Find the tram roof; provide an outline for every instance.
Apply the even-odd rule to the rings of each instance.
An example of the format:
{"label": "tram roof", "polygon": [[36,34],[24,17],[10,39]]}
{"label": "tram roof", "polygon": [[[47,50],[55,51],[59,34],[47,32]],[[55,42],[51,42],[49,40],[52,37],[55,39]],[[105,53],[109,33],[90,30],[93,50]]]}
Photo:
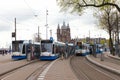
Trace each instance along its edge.
{"label": "tram roof", "polygon": [[12,43],[22,43],[26,44],[27,43],[36,44],[40,44],[40,42],[35,42],[32,40],[15,40],[17,41],[12,41]]}
{"label": "tram roof", "polygon": [[15,40],[17,41],[12,41],[12,43],[22,43],[26,40]]}
{"label": "tram roof", "polygon": [[53,43],[53,41],[49,40],[41,40],[41,43]]}

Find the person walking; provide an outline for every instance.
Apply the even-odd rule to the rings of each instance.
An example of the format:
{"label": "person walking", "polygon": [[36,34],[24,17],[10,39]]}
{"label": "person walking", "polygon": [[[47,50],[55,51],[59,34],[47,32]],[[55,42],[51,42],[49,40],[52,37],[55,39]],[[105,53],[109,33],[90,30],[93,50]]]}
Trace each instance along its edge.
{"label": "person walking", "polygon": [[60,54],[61,58],[62,61],[64,57],[64,48],[61,48]]}

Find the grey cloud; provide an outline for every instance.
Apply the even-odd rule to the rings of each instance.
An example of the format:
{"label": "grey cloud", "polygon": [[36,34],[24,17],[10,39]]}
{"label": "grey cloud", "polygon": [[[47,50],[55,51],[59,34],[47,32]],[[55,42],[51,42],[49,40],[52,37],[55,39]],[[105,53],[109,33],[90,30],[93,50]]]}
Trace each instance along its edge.
{"label": "grey cloud", "polygon": [[8,24],[7,23],[5,24],[0,23],[0,32],[7,31],[11,31],[12,29],[12,27]]}
{"label": "grey cloud", "polygon": [[1,11],[0,16],[5,16],[6,17],[7,15],[7,19],[10,20],[12,20],[10,19],[15,17],[19,19],[19,21],[24,21],[29,19],[35,16],[36,14],[32,11],[31,11],[28,9],[15,9],[17,10],[7,11],[3,13]]}
{"label": "grey cloud", "polygon": [[[62,15],[54,17],[54,19],[50,21],[52,21],[52,24],[58,24],[59,23],[60,24],[64,23],[62,22],[65,21],[67,25],[68,22],[70,25],[75,25],[77,24],[71,24],[70,22],[77,20],[79,20],[80,23],[79,24],[81,23],[85,25],[91,25],[91,26],[95,23],[95,19],[92,15],[88,14],[82,16],[74,15],[67,15],[67,18],[66,15]],[[56,26],[57,26],[58,25],[56,25]],[[78,26],[79,25],[77,25],[77,26]]]}
{"label": "grey cloud", "polygon": [[11,31],[12,30],[12,26],[14,26],[14,19],[16,16],[17,22],[18,23],[20,23],[30,19],[36,16],[34,16],[34,12],[33,14],[30,10],[25,9],[21,9],[19,10],[7,11],[3,13],[4,12],[0,12],[0,31]]}

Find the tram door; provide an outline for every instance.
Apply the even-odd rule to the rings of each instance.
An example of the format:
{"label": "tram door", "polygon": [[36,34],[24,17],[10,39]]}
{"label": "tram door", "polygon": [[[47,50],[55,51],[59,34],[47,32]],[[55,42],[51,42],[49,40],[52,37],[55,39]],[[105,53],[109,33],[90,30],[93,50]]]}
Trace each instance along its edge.
{"label": "tram door", "polygon": [[28,45],[25,45],[25,50],[28,62],[30,59],[31,61],[31,48],[30,44],[26,44]]}

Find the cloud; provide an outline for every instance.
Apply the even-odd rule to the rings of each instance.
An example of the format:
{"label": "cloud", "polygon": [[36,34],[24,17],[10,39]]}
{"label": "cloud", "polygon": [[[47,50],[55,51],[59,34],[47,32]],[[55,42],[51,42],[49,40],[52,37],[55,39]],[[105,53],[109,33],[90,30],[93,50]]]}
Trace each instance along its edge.
{"label": "cloud", "polygon": [[12,29],[11,25],[10,27],[11,24],[9,22],[0,20],[0,32],[9,31],[13,30]]}
{"label": "cloud", "polygon": [[0,12],[0,16],[8,17],[6,18],[9,20],[10,20],[16,17],[17,19],[18,17],[19,21],[24,21],[33,17],[34,17],[34,14],[30,11],[27,9],[18,9],[20,10],[16,9],[14,10],[1,13]]}
{"label": "cloud", "polygon": [[46,8],[48,11],[47,22],[49,27],[48,30],[48,37],[50,36],[50,32],[49,30],[52,29],[52,33],[55,40],[56,38],[56,31],[58,23],[60,24],[60,27],[63,23],[64,20],[67,23],[65,24],[69,23],[71,30],[71,34],[72,38],[75,38],[76,36],[80,37],[84,37],[82,36],[85,35],[87,36],[90,29],[93,33],[94,36],[94,33],[96,25],[96,21],[92,14],[93,14],[93,11],[86,9],[85,13],[84,14],[80,16],[76,14],[72,14],[65,12],[60,12],[60,8],[57,6],[56,1],[57,0],[1,0],[0,3],[0,31],[2,35],[0,35],[0,37],[3,36],[4,36],[8,38],[3,39],[7,42],[9,42],[6,40],[9,40],[8,37],[10,38],[11,38],[11,32],[15,31],[14,30],[14,19],[16,16],[17,28],[17,39],[32,39],[33,34],[37,33],[38,31],[38,26],[40,26],[40,30],[41,36],[42,38],[46,39],[46,26],[45,28],[46,20]]}

